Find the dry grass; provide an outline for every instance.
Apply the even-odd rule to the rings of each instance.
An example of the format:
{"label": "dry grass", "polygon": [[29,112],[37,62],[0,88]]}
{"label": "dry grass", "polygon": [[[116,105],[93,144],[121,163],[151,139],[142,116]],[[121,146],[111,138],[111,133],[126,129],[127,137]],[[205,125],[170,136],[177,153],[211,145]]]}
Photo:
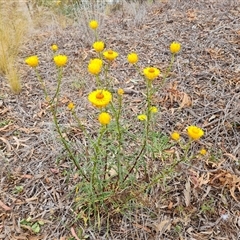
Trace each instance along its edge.
{"label": "dry grass", "polygon": [[[19,51],[21,45],[23,41],[24,35],[26,34],[26,30],[29,26],[26,18],[21,10],[17,4],[6,1],[0,3],[0,51],[0,73],[5,76],[10,86],[11,90],[15,93],[19,93],[21,90],[21,81],[18,74],[17,75],[18,70],[18,66],[16,65],[16,61]],[[11,16],[11,18],[8,17]]]}

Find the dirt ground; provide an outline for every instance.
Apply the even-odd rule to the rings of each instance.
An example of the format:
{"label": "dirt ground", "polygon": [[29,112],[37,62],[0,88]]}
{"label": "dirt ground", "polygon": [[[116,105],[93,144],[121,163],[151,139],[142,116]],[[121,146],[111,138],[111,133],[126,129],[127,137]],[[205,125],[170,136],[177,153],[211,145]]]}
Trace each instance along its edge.
{"label": "dirt ground", "polygon": [[[108,47],[119,52],[119,58],[110,70],[116,88],[120,87],[126,90],[126,102],[133,115],[139,111],[138,100],[142,98],[144,86],[135,71],[125,60],[128,53],[134,51],[139,54],[140,66],[156,66],[164,73],[170,60],[169,45],[173,40],[182,43],[182,50],[177,56],[170,75],[164,87],[156,93],[155,103],[160,109],[156,130],[168,134],[174,130],[179,130],[184,136],[186,125],[197,125],[204,129],[205,135],[200,144],[206,147],[213,158],[196,161],[192,166],[182,165],[168,184],[168,188],[160,185],[152,190],[148,206],[126,214],[112,220],[109,232],[104,227],[99,231],[93,230],[90,226],[86,226],[73,207],[74,199],[70,196],[78,179],[72,172],[73,166],[67,158],[56,136],[53,123],[45,102],[43,93],[33,71],[25,65],[24,60],[27,56],[37,54],[41,62],[38,70],[48,84],[50,91],[54,91],[56,71],[52,62],[50,44],[57,43],[61,52],[69,57],[69,63],[64,71],[59,118],[63,126],[70,127],[73,121],[64,109],[70,100],[76,103],[76,111],[86,123],[91,121],[89,113],[92,108],[87,101],[87,94],[95,88],[92,77],[87,72],[87,63],[94,53],[90,45],[92,37],[91,32],[87,31],[79,24],[64,28],[54,24],[46,25],[35,31],[21,49],[19,61],[23,90],[19,95],[13,95],[3,77],[0,77],[0,206],[0,239],[8,240],[21,239],[74,239],[74,233],[81,229],[83,239],[218,239],[235,240],[240,239],[240,65],[240,1],[206,0],[170,0],[150,5],[137,6],[132,4],[120,6],[117,10],[107,15],[99,15],[101,25],[99,35]],[[29,217],[32,223],[44,221],[39,234],[34,234],[31,227],[20,227],[20,221]],[[160,83],[161,78],[154,83]],[[185,200],[189,196],[189,203]]]}

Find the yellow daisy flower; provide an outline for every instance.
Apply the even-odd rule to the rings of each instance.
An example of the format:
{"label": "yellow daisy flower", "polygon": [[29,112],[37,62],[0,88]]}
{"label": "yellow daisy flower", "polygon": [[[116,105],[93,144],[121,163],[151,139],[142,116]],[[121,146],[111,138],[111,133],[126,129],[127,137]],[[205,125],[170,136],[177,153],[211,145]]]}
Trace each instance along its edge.
{"label": "yellow daisy flower", "polygon": [[25,63],[31,67],[35,68],[36,67],[37,67],[39,63],[38,56],[31,56],[27,58],[26,57]]}
{"label": "yellow daisy flower", "polygon": [[94,30],[98,28],[98,22],[95,20],[91,20],[89,23],[89,27]]}
{"label": "yellow daisy flower", "polygon": [[203,148],[198,152],[202,155],[206,155],[207,154],[207,150]]}
{"label": "yellow daisy flower", "polygon": [[65,66],[68,60],[68,57],[65,55],[58,55],[54,57],[54,61],[56,65],[56,66],[61,67]]}
{"label": "yellow daisy flower", "polygon": [[108,60],[112,61],[113,60],[117,57],[118,57],[118,53],[114,51],[110,50],[103,52],[104,57]]}
{"label": "yellow daisy flower", "polygon": [[120,88],[120,89],[117,90],[118,95],[123,95],[124,94],[124,90]]}
{"label": "yellow daisy flower", "polygon": [[106,112],[101,112],[103,113],[100,113],[98,118],[99,122],[103,125],[106,125],[110,123],[111,119],[111,118],[110,114]]}
{"label": "yellow daisy flower", "polygon": [[147,115],[143,114],[138,115],[137,117],[140,121],[144,121],[147,120]]}
{"label": "yellow daisy flower", "polygon": [[51,47],[51,48],[54,52],[58,50],[58,46],[55,44],[54,43]]}
{"label": "yellow daisy flower", "polygon": [[171,138],[176,141],[178,141],[180,138],[180,134],[179,133],[175,131],[175,133],[174,131],[171,135]]}
{"label": "yellow daisy flower", "polygon": [[112,95],[109,91],[105,90],[98,89],[100,90],[96,90],[92,92],[88,95],[88,99],[92,104],[94,106],[98,108],[106,107],[110,102],[112,99]]}
{"label": "yellow daisy flower", "polygon": [[204,135],[204,131],[200,128],[199,128],[196,126],[189,126],[187,129],[187,133],[190,138],[194,140],[198,140],[199,139]]}
{"label": "yellow daisy flower", "polygon": [[70,111],[74,110],[75,106],[73,102],[70,102],[67,107],[69,111],[70,109]]}
{"label": "yellow daisy flower", "polygon": [[181,49],[181,44],[177,42],[172,42],[170,45],[170,51],[173,55],[174,54],[178,53]]}
{"label": "yellow daisy flower", "polygon": [[157,68],[151,67],[147,67],[143,69],[143,73],[145,77],[149,80],[153,80],[159,76],[160,74],[160,70]]}
{"label": "yellow daisy flower", "polygon": [[105,46],[104,42],[100,41],[95,42],[93,43],[93,47],[96,52],[100,52],[103,51],[104,47],[105,49]]}
{"label": "yellow daisy flower", "polygon": [[89,63],[88,68],[89,73],[96,75],[98,75],[101,71],[103,63],[101,59],[95,58],[96,59],[91,59]]}
{"label": "yellow daisy flower", "polygon": [[130,53],[129,55],[128,53],[127,59],[129,63],[134,64],[138,62],[138,55],[135,53]]}
{"label": "yellow daisy flower", "polygon": [[155,106],[151,106],[150,108],[150,112],[155,113],[159,112],[158,111],[158,108]]}

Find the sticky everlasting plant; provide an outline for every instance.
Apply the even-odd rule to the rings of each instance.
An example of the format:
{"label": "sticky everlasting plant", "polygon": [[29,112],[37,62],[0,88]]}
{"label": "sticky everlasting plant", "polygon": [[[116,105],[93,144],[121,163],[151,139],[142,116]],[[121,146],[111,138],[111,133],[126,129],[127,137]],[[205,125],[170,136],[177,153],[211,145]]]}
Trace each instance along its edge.
{"label": "sticky everlasting plant", "polygon": [[[174,131],[171,135],[171,139],[165,136],[159,134],[157,141],[159,145],[155,146],[156,139],[152,139],[156,131],[153,122],[160,109],[153,104],[152,100],[157,88],[162,87],[155,83],[157,78],[164,83],[173,64],[174,57],[180,50],[180,43],[175,43],[170,45],[170,54],[172,54],[172,58],[166,73],[161,73],[160,69],[151,66],[147,66],[141,69],[138,65],[140,60],[137,53],[133,52],[125,56],[126,61],[134,66],[145,84],[145,92],[143,101],[145,107],[133,118],[127,120],[133,122],[131,126],[137,126],[138,133],[132,133],[123,113],[125,101],[125,93],[124,89],[120,88],[115,92],[108,86],[113,84],[108,76],[109,70],[120,54],[117,51],[110,49],[105,50],[105,45],[103,41],[99,41],[97,32],[98,22],[93,20],[88,24],[95,35],[95,41],[92,46],[96,54],[95,58],[89,60],[88,66],[86,70],[91,78],[95,81],[95,90],[89,91],[87,98],[90,106],[92,106],[92,115],[95,120],[93,130],[82,123],[77,111],[78,107],[74,102],[70,101],[66,107],[67,114],[71,114],[77,125],[82,132],[85,140],[88,143],[80,148],[67,138],[63,128],[59,123],[58,114],[58,106],[60,90],[63,76],[63,71],[68,62],[68,57],[65,55],[57,55],[58,47],[51,47],[54,53],[53,61],[57,70],[57,86],[54,94],[49,94],[45,83],[38,72],[38,68],[41,64],[37,56],[30,56],[24,61],[34,70],[43,89],[47,103],[49,104],[55,126],[62,143],[80,176],[80,180],[76,187],[76,196],[75,201],[77,208],[87,214],[89,222],[94,215],[96,223],[100,224],[99,217],[109,209],[109,215],[126,207],[127,203],[135,199],[140,195],[144,193],[161,179],[164,173],[168,173],[169,169],[173,170],[178,163],[187,159],[188,150],[191,143],[200,139],[203,135],[203,130],[194,126],[188,126],[189,143],[186,144],[183,158],[179,161],[175,161],[166,172],[154,172],[150,165],[146,159],[150,156],[154,158],[156,148],[161,151],[170,146],[181,142],[179,133]],[[203,156],[205,152],[201,150]]]}

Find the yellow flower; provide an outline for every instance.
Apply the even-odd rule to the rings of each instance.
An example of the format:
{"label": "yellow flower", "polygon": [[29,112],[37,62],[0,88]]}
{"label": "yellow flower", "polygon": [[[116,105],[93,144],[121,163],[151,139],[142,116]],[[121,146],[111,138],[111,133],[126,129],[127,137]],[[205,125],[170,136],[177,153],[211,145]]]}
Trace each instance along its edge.
{"label": "yellow flower", "polygon": [[54,52],[58,50],[58,46],[55,44],[54,43],[51,47],[51,48]]}
{"label": "yellow flower", "polygon": [[130,53],[129,55],[128,53],[127,59],[129,63],[134,64],[138,62],[138,55],[135,53]]}
{"label": "yellow flower", "polygon": [[72,111],[75,107],[74,103],[72,102],[70,102],[67,107],[68,109],[68,110]]}
{"label": "yellow flower", "polygon": [[207,154],[207,150],[203,148],[198,152],[202,155],[206,155]]}
{"label": "yellow flower", "polygon": [[158,111],[158,108],[154,106],[151,106],[150,108],[150,112],[155,113],[159,112]]}
{"label": "yellow flower", "polygon": [[111,118],[110,114],[106,112],[101,112],[103,113],[100,113],[98,118],[99,122],[103,125],[106,125],[110,123],[111,119]]}
{"label": "yellow flower", "polygon": [[174,131],[171,135],[171,138],[176,141],[178,141],[180,138],[180,134],[179,133],[175,131],[175,133]]}
{"label": "yellow flower", "polygon": [[101,71],[103,63],[101,59],[95,58],[96,59],[91,59],[89,63],[88,68],[89,73],[96,75],[98,75]]}
{"label": "yellow flower", "polygon": [[120,88],[120,89],[117,90],[118,95],[123,95],[124,94],[124,90]]}
{"label": "yellow flower", "polygon": [[38,57],[36,56],[31,56],[27,58],[26,57],[25,63],[31,67],[35,68],[36,67],[38,66],[39,60],[38,62]]}
{"label": "yellow flower", "polygon": [[181,49],[181,44],[177,42],[172,42],[170,45],[170,50],[172,54],[174,54],[178,53]]}
{"label": "yellow flower", "polygon": [[94,30],[98,28],[98,22],[95,20],[91,20],[89,23],[89,27]]}
{"label": "yellow flower", "polygon": [[143,121],[147,120],[147,116],[145,114],[141,114],[136,117],[141,121]]}
{"label": "yellow flower", "polygon": [[105,46],[104,42],[100,41],[96,41],[98,42],[94,42],[93,47],[96,52],[100,52],[104,50],[103,49],[105,48]]}
{"label": "yellow flower", "polygon": [[147,67],[143,69],[143,73],[145,77],[149,80],[153,80],[157,77],[159,76],[160,72],[160,70],[156,68],[152,67]]}
{"label": "yellow flower", "polygon": [[108,60],[112,61],[113,60],[117,57],[118,57],[118,53],[114,51],[110,50],[103,52],[104,57]]}
{"label": "yellow flower", "polygon": [[68,57],[65,55],[58,55],[54,57],[54,61],[56,65],[56,66],[61,67],[65,66],[68,60]]}
{"label": "yellow flower", "polygon": [[96,90],[92,92],[88,95],[88,99],[93,105],[94,106],[100,108],[104,107],[108,105],[112,99],[112,95],[109,91],[105,90],[103,90],[99,89],[101,90]]}
{"label": "yellow flower", "polygon": [[198,140],[199,139],[204,135],[204,131],[202,129],[195,126],[189,126],[187,129],[187,133],[190,138],[194,140]]}

